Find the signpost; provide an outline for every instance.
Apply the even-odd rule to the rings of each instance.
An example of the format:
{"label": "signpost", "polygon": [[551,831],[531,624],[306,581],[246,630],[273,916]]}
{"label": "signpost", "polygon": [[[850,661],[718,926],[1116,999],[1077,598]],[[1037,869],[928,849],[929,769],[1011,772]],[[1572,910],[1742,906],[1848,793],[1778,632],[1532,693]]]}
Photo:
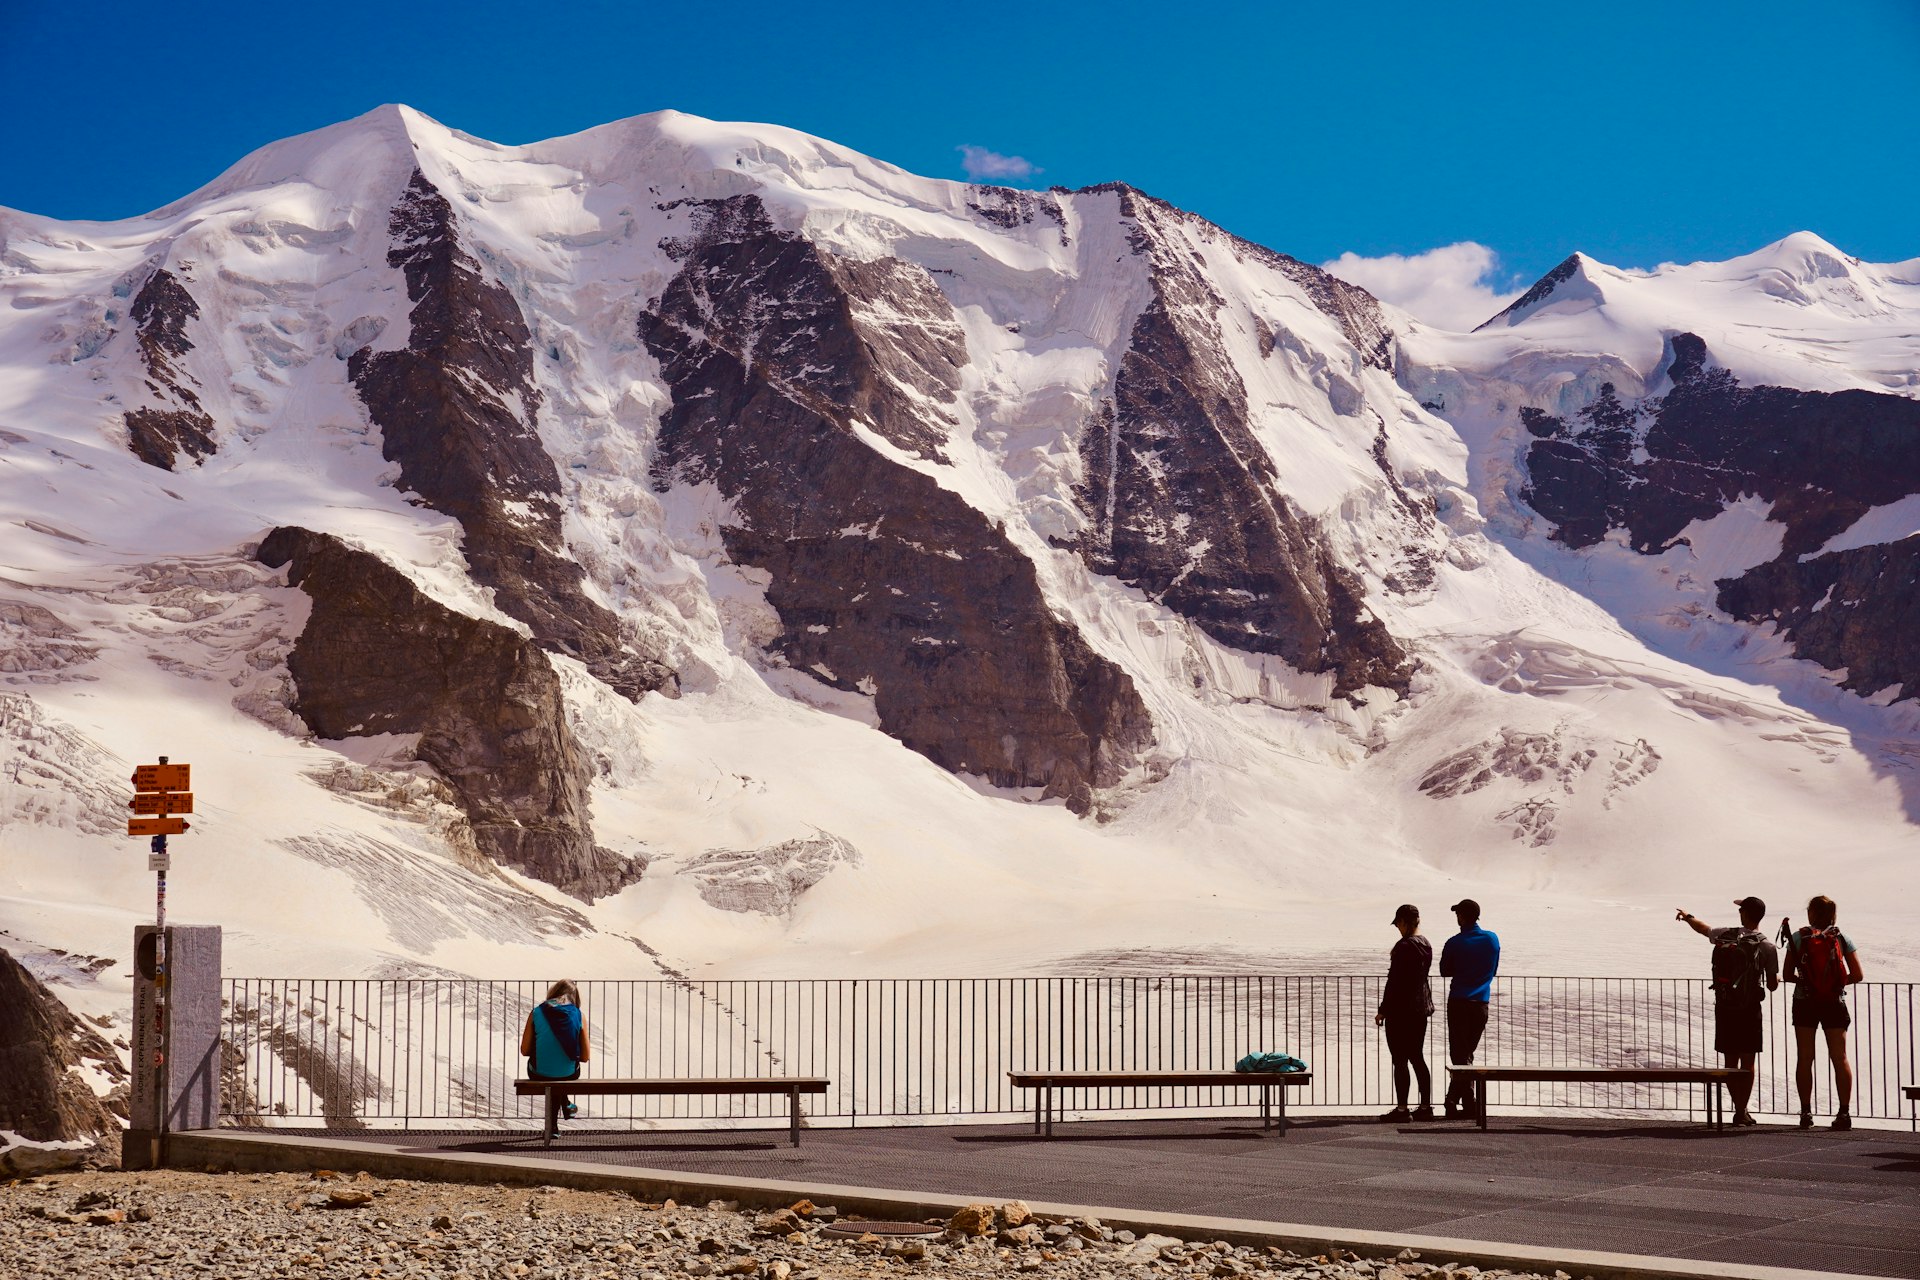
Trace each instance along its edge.
{"label": "signpost", "polygon": [[140,816],[128,819],[128,835],[151,837],[148,867],[157,875],[154,998],[154,1062],[155,1131],[164,1150],[168,1119],[167,1060],[166,879],[170,864],[166,837],[186,833],[191,825],[176,815],[193,813],[190,765],[170,763],[163,755],[157,764],[137,766],[131,779],[136,793],[128,808]]}

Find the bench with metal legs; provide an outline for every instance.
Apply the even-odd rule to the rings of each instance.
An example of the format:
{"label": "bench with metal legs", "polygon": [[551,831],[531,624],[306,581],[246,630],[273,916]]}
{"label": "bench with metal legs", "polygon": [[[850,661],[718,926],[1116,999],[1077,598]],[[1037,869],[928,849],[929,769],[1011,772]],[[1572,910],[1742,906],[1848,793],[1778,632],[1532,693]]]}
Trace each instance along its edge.
{"label": "bench with metal legs", "polygon": [[724,1078],[574,1079],[564,1080],[516,1079],[515,1090],[519,1096],[544,1096],[543,1145],[551,1146],[557,1127],[557,1094],[634,1096],[699,1095],[785,1096],[789,1102],[788,1127],[790,1143],[797,1147],[800,1141],[801,1095],[825,1095],[829,1082],[825,1077],[748,1077]]}
{"label": "bench with metal legs", "polygon": [[1717,1131],[1727,1126],[1721,1090],[1741,1080],[1752,1082],[1752,1071],[1721,1067],[1685,1068],[1581,1068],[1469,1065],[1448,1067],[1454,1079],[1471,1084],[1473,1105],[1480,1130],[1488,1128],[1487,1087],[1491,1081],[1700,1084],[1705,1091],[1704,1108],[1708,1125]]}
{"label": "bench with metal legs", "polygon": [[1307,1086],[1312,1080],[1312,1072],[1285,1073],[1214,1071],[1015,1071],[1006,1073],[1012,1087],[1036,1089],[1034,1132],[1050,1139],[1055,1116],[1054,1097],[1055,1089],[1088,1088],[1189,1087],[1251,1087],[1259,1089],[1263,1132],[1277,1127],[1284,1138],[1286,1127],[1286,1097],[1288,1089]]}

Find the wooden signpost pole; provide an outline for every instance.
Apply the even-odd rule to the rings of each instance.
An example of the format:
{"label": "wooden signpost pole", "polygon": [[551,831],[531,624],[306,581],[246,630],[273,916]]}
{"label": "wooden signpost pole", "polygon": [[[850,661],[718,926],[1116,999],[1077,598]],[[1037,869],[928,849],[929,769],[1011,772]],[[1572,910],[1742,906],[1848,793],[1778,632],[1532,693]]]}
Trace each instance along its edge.
{"label": "wooden signpost pole", "polygon": [[143,816],[128,819],[128,835],[151,837],[149,866],[156,874],[156,921],[154,963],[154,1050],[153,1063],[154,1132],[158,1147],[157,1164],[164,1168],[171,1107],[168,1092],[168,990],[166,908],[167,873],[170,868],[167,839],[170,834],[185,834],[190,825],[176,815],[193,813],[190,765],[172,764],[162,755],[156,765],[136,767],[132,780],[136,793],[128,808]]}
{"label": "wooden signpost pole", "polygon": [[[156,871],[155,996],[155,1072],[154,1095],[156,1107],[156,1128],[160,1150],[160,1165],[165,1168],[169,1111],[167,1060],[167,940],[165,923],[167,860],[167,838],[164,833],[152,837],[150,860]],[[160,755],[158,763],[163,766],[168,765],[168,757]]]}

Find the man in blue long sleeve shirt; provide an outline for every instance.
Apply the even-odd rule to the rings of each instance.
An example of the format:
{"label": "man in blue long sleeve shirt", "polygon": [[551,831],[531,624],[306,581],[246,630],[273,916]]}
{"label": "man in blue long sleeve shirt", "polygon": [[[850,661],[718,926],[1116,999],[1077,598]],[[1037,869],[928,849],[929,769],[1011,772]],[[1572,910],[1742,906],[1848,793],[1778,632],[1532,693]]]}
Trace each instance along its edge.
{"label": "man in blue long sleeve shirt", "polygon": [[[1497,973],[1500,947],[1497,935],[1479,926],[1480,905],[1469,897],[1452,906],[1460,930],[1443,945],[1439,973],[1451,979],[1447,1009],[1449,1056],[1454,1065],[1471,1065],[1487,1023],[1492,981]],[[1455,1079],[1450,1082],[1444,1105],[1447,1119],[1462,1114],[1474,1119],[1471,1087]]]}

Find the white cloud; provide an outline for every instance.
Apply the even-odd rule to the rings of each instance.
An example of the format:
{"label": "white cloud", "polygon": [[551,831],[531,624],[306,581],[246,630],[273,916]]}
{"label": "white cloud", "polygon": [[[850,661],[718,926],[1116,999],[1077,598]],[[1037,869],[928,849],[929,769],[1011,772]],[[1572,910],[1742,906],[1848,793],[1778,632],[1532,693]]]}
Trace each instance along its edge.
{"label": "white cloud", "polygon": [[1321,266],[1336,277],[1367,289],[1378,298],[1403,309],[1427,323],[1457,331],[1471,330],[1499,312],[1523,291],[1520,281],[1499,271],[1498,253],[1485,246],[1468,240],[1410,256],[1394,254],[1368,258],[1349,252]]}
{"label": "white cloud", "polygon": [[962,166],[969,179],[982,180],[1026,179],[1044,171],[1023,157],[1003,155],[982,147],[963,144],[956,148],[962,154]]}

